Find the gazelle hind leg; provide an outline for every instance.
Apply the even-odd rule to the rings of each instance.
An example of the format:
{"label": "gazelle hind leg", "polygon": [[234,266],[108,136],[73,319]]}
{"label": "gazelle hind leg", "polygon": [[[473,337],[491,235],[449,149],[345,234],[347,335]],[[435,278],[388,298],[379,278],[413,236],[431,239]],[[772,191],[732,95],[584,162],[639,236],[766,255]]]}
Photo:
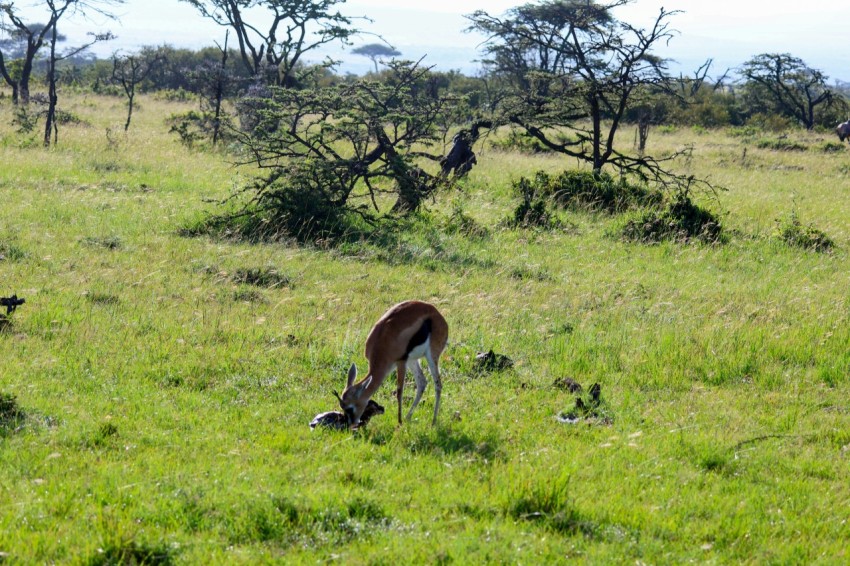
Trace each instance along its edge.
{"label": "gazelle hind leg", "polygon": [[442,385],[437,361],[429,351],[425,357],[426,357],[435,387],[435,400],[434,415],[432,425],[436,425],[438,415],[440,406]]}
{"label": "gazelle hind leg", "polygon": [[405,374],[405,362],[397,362],[397,388],[396,393],[398,405],[398,424],[402,425],[402,398],[404,386]]}
{"label": "gazelle hind leg", "polygon": [[419,403],[427,386],[427,379],[423,372],[420,364],[417,359],[410,359],[408,362],[408,366],[412,371],[415,377],[416,387],[416,394],[412,405],[407,414],[406,420],[410,421],[412,413]]}

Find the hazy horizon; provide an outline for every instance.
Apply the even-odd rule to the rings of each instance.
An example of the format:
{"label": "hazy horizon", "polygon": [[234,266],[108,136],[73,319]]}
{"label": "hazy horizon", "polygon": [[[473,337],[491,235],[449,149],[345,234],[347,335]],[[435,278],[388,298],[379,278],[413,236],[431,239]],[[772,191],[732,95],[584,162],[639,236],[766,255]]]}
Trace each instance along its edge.
{"label": "hazy horizon", "polygon": [[[836,0],[811,0],[804,5],[791,0],[774,0],[766,10],[763,3],[743,0],[715,0],[711,3],[695,0],[640,0],[617,10],[617,17],[638,27],[650,27],[662,5],[668,10],[682,11],[670,19],[671,27],[679,32],[668,45],[659,47],[655,53],[671,60],[671,72],[689,74],[707,59],[713,59],[712,76],[719,75],[728,68],[735,68],[758,53],[788,52],[827,74],[831,81],[850,81],[850,59],[843,48],[843,23],[850,14],[850,3]],[[339,7],[348,16],[368,16],[373,22],[359,21],[357,26],[368,33],[354,39],[352,46],[344,50],[336,46],[310,54],[311,60],[318,61],[329,55],[340,61],[338,72],[362,74],[374,68],[371,60],[348,52],[355,46],[377,41],[376,33],[402,53],[402,58],[417,60],[425,55],[424,64],[434,66],[439,70],[458,70],[467,74],[476,74],[481,53],[477,48],[484,37],[464,31],[469,22],[462,16],[481,8],[496,15],[523,3],[501,0],[430,0],[426,2],[407,0],[352,0]],[[223,42],[225,29],[202,17],[192,6],[177,0],[131,0],[113,10],[121,18],[117,22],[98,17],[87,20],[66,21],[60,28],[69,38],[69,42],[81,42],[87,31],[110,30],[118,36],[117,40],[99,45],[93,51],[102,58],[117,50],[134,51],[142,46],[168,44],[175,47],[198,48]],[[27,12],[33,21],[39,21],[37,7]]]}

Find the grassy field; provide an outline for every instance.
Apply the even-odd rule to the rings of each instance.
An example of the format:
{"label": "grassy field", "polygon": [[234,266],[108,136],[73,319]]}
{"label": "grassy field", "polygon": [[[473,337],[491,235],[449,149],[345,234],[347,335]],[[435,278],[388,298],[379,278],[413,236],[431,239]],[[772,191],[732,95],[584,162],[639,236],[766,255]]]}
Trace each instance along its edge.
{"label": "grassy field", "polygon": [[[649,153],[661,154],[691,143],[695,154],[680,167],[730,190],[701,201],[723,216],[727,244],[630,244],[616,237],[624,216],[561,212],[564,230],[510,230],[498,227],[516,205],[510,182],[539,169],[554,171],[576,165],[563,159],[482,150],[478,166],[461,189],[442,194],[387,247],[365,244],[343,250],[250,244],[179,236],[180,228],[207,215],[251,173],[229,165],[227,155],[187,150],[168,132],[163,118],[189,106],[144,97],[127,137],[120,133],[124,107],[119,99],[78,96],[66,107],[84,122],[61,127],[58,147],[47,151],[13,131],[9,98],[0,100],[0,294],[27,298],[0,333],[0,559],[10,563],[309,563],[335,561],[358,564],[431,563],[847,563],[850,559],[850,187],[848,150],[826,151],[831,134],[788,133],[803,149],[780,151],[759,147],[772,133],[660,129],[649,134]],[[352,360],[364,369],[363,344],[372,324],[389,306],[410,297],[437,303],[450,324],[450,343],[442,361],[444,391],[439,426],[429,426],[434,394],[430,387],[412,422],[396,428],[393,386],[386,382],[375,398],[388,409],[357,434],[309,430],[313,415],[337,408],[331,390],[343,388],[345,371]],[[556,418],[574,406],[576,396],[552,384],[565,377],[602,386],[603,416],[565,425]],[[837,245],[830,254],[785,245],[774,232],[793,213],[827,233]],[[474,354],[492,349],[513,359],[513,369],[488,374],[475,371]],[[473,235],[453,229],[452,213],[460,210],[487,231]],[[259,284],[246,284],[246,273],[266,274]]]}

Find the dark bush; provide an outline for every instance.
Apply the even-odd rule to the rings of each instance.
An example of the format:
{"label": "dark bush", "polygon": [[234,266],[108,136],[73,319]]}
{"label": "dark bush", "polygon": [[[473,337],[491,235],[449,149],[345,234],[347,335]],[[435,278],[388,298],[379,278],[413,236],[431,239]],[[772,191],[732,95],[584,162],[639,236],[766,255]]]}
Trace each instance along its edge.
{"label": "dark bush", "polygon": [[179,234],[189,237],[204,235],[242,239],[255,242],[266,241],[292,241],[302,244],[334,245],[346,238],[358,238],[363,232],[361,218],[351,209],[336,205],[330,189],[334,183],[329,179],[309,179],[305,176],[294,173],[291,177],[286,178],[282,175],[273,180],[262,180],[264,187],[250,204],[235,214],[226,214],[210,217],[183,227]]}
{"label": "dark bush", "polygon": [[777,220],[777,234],[779,238],[787,244],[791,246],[819,252],[828,252],[832,250],[834,246],[834,241],[822,231],[810,224],[804,226],[800,220],[796,211],[792,211],[787,220],[783,221]]}
{"label": "dark bush", "polygon": [[[532,227],[553,229],[559,227],[559,222],[548,209],[549,200],[538,184],[523,177],[518,181],[514,183],[514,190],[521,200],[511,217],[506,220],[505,224],[512,228],[528,228]],[[543,173],[538,173],[535,180],[539,179]]]}
{"label": "dark bush", "polygon": [[723,236],[720,220],[711,212],[695,204],[687,193],[678,193],[667,206],[659,209],[653,209],[643,213],[638,217],[627,222],[622,231],[623,237],[628,240],[650,243],[657,243],[665,240],[684,241],[695,239],[710,243],[720,242]]}
{"label": "dark bush", "polygon": [[[623,179],[617,180],[607,173],[595,173],[591,171],[575,170],[568,170],[553,176],[541,171],[537,172],[533,180],[521,179],[513,185],[520,192],[530,192],[542,199],[548,199],[565,209],[580,210],[598,210],[615,213],[637,206],[646,206],[659,204],[662,200],[662,193],[632,184]],[[525,184],[529,186],[523,189],[520,185]]]}

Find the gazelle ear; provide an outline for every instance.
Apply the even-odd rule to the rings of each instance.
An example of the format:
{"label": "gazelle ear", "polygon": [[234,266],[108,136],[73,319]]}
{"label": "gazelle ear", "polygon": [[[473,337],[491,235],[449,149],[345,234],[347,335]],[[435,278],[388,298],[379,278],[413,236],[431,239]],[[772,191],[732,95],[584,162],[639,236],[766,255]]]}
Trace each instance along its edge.
{"label": "gazelle ear", "polygon": [[347,381],[347,388],[352,386],[357,375],[357,370],[356,366],[353,362],[348,372]]}

